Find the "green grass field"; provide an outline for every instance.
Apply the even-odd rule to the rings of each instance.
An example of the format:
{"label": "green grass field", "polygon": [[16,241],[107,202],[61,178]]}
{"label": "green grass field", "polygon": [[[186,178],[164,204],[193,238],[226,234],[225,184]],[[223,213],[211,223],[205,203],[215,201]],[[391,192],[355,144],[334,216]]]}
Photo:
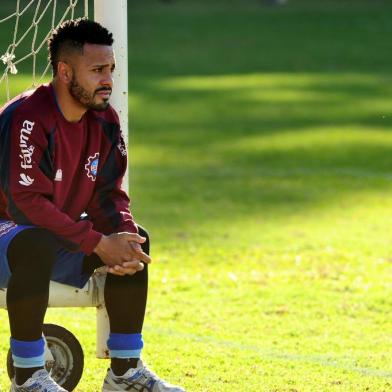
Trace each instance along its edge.
{"label": "green grass field", "polygon": [[[386,392],[392,390],[392,323],[390,319],[392,273],[392,57],[390,46],[392,4],[378,0],[290,0],[285,7],[265,7],[261,1],[176,1],[169,3],[129,1],[130,89],[130,169],[133,212],[138,221],[149,229],[153,243],[149,301],[145,327],[145,360],[159,374],[193,392]],[[77,392],[98,392],[108,363],[95,359],[95,313],[93,309],[50,309],[46,320],[64,325],[78,337],[85,351],[86,368]],[[0,311],[0,390],[9,390],[5,361],[9,335],[6,311]]]}

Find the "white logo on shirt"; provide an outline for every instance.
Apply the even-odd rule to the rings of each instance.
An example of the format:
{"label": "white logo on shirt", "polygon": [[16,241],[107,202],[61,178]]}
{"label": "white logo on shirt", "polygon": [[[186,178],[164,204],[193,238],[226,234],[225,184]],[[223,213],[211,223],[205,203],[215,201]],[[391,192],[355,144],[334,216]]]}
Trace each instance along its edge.
{"label": "white logo on shirt", "polygon": [[19,183],[24,186],[29,186],[33,184],[34,180],[34,179],[24,173],[21,173],[20,176],[21,180],[19,180]]}
{"label": "white logo on shirt", "polygon": [[87,176],[93,181],[95,181],[97,176],[99,159],[99,151],[92,156],[89,157],[86,164],[85,165],[85,169],[87,172]]}
{"label": "white logo on shirt", "polygon": [[60,169],[58,169],[56,173],[55,178],[54,180],[57,181],[62,181],[62,170]]}
{"label": "white logo on shirt", "polygon": [[35,123],[27,120],[26,119],[23,123],[22,129],[20,131],[20,141],[19,145],[21,154],[19,156],[21,159],[21,168],[26,169],[31,169],[32,167],[31,162],[32,164],[32,157],[35,147],[33,146],[28,146],[29,137],[33,129]]}

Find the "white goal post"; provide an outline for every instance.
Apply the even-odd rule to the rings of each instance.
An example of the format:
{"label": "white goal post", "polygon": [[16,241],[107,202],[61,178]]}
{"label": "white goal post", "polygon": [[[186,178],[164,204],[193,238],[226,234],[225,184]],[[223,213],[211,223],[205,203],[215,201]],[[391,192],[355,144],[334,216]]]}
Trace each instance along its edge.
{"label": "white goal post", "polygon": [[[128,60],[127,17],[127,0],[94,0],[94,20],[100,23],[113,33],[114,41],[114,48],[116,59],[116,67],[114,77],[114,86],[111,101],[112,105],[118,112],[126,144],[128,147]],[[13,41],[9,46],[6,53],[0,54],[4,64],[5,70],[0,82],[7,82],[7,92],[9,92],[8,83],[12,84],[12,79],[17,71],[18,63],[28,57],[33,57],[33,78],[32,85],[35,85],[35,61],[38,51],[45,46],[42,42],[36,45],[37,27],[39,22],[42,18],[38,11],[42,5],[40,0],[29,0],[22,10],[21,0],[16,0],[16,11],[10,15],[0,15],[0,23],[11,18],[16,18]],[[109,325],[103,297],[103,291],[105,275],[97,271],[83,289],[78,289],[51,281],[49,307],[97,307],[97,358],[108,358],[108,351],[106,343],[109,331]],[[32,23],[28,29],[33,31],[32,52],[20,59],[15,57],[14,50],[27,33],[22,33],[20,39],[16,36],[19,20],[27,8],[33,5],[37,3]],[[51,29],[45,36],[45,41],[52,31],[59,23],[55,24],[56,2],[60,0],[47,0],[44,5],[44,12],[53,4],[53,12]],[[59,22],[74,17],[74,10],[78,0],[69,0],[67,11],[71,15],[65,14]],[[6,308],[6,290],[0,288],[0,308]],[[84,15],[91,17],[89,7],[89,0],[79,0],[84,2]],[[128,171],[124,179],[123,187],[128,191]],[[48,65],[43,76],[49,68]]]}
{"label": "white goal post", "polygon": [[[122,128],[124,135],[126,146],[128,146],[128,65],[127,12],[127,0],[94,0],[94,19],[109,29],[113,33],[114,39],[114,48],[116,59],[116,67],[114,75],[114,87],[111,99],[112,104],[119,114]],[[128,175],[125,175],[124,182],[124,188],[129,191],[128,179]]]}

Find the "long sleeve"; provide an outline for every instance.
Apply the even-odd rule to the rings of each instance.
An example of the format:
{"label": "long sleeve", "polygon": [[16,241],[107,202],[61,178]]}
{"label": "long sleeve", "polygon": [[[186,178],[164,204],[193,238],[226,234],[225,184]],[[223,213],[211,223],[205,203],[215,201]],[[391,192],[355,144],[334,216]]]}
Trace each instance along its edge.
{"label": "long sleeve", "polygon": [[33,119],[24,119],[18,114],[12,119],[9,147],[9,158],[7,163],[9,167],[8,181],[3,186],[8,199],[8,213],[13,221],[20,224],[32,224],[48,230],[65,240],[69,245],[71,249],[83,251],[87,254],[91,254],[103,234],[93,230],[91,221],[76,221],[67,214],[61,211],[53,202],[53,165],[51,158],[49,135],[38,121]]}
{"label": "long sleeve", "polygon": [[127,156],[124,141],[119,126],[112,128],[110,135],[111,143],[110,150],[97,175],[95,191],[92,199],[87,209],[87,214],[92,221],[95,229],[105,234],[110,234],[116,232],[137,232],[137,227],[130,212],[129,207],[130,201],[126,193],[121,187],[123,178],[125,174],[127,166]]}

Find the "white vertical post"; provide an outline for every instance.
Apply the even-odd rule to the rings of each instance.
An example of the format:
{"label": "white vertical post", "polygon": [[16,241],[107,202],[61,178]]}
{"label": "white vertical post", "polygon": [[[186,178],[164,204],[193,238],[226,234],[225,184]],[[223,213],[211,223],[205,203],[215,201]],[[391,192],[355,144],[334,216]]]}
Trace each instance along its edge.
{"label": "white vertical post", "polygon": [[[111,99],[111,103],[118,113],[120,118],[121,128],[123,132],[126,146],[128,146],[128,50],[127,27],[127,0],[94,0],[94,20],[100,23],[107,28],[113,34],[114,40],[114,48],[116,59],[116,67],[114,75],[114,86]],[[109,333],[109,323],[106,309],[103,305],[97,308],[97,358],[108,358],[108,353],[106,343]],[[129,188],[128,170],[124,177],[123,184],[124,189],[128,192]]]}
{"label": "white vertical post", "polygon": [[[116,59],[116,67],[114,75],[114,86],[111,99],[111,103],[118,113],[120,118],[121,126],[124,136],[126,145],[128,146],[128,55],[127,22],[127,0],[94,0],[94,20],[100,23],[112,33],[114,38],[114,48]],[[128,192],[128,174],[125,174],[123,188]]]}
{"label": "white vertical post", "polygon": [[97,322],[96,329],[96,357],[104,359],[109,357],[109,351],[107,345],[107,340],[109,336],[110,327],[108,314],[105,305],[103,303],[96,308],[96,324]]}

